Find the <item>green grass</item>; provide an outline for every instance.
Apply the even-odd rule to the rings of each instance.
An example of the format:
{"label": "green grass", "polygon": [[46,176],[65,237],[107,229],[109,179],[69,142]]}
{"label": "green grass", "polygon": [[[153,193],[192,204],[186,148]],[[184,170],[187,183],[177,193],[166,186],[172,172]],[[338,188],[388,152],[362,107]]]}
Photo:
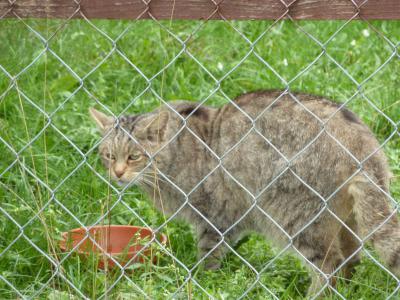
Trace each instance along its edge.
{"label": "green grass", "polygon": [[[80,82],[48,51],[26,71],[19,76],[17,82],[19,89],[39,107],[49,113],[59,109],[50,119],[59,132],[50,126],[44,132],[40,131],[49,121],[14,88],[0,98],[0,136],[17,151],[38,135],[34,142],[20,153],[19,161],[0,178],[0,207],[24,227],[24,234],[0,258],[0,275],[26,296],[30,296],[50,281],[36,299],[71,299],[78,294],[58,276],[51,279],[55,271],[46,258],[24,238],[29,239],[50,256],[59,260],[65,258],[56,245],[61,232],[79,226],[75,219],[63,210],[63,205],[85,225],[93,224],[118,198],[86,164],[75,170],[83,158],[75,148],[61,136],[60,131],[85,154],[100,139],[87,113],[88,107],[96,105],[96,100],[80,88]],[[164,72],[165,65],[181,52],[182,46],[155,23],[150,21],[92,21],[112,38],[116,38],[129,24],[130,28],[116,45],[148,78],[160,72],[151,82],[151,91],[141,75],[115,52],[91,74],[86,76],[112,50],[113,44],[84,21],[74,19],[61,28],[49,42],[49,47],[63,59],[78,76],[85,77],[84,87],[115,114],[121,112],[131,100],[145,91],[127,110],[132,113],[149,111],[161,104],[153,91],[167,100],[184,99],[199,101],[205,99],[218,86],[210,75],[186,53],[182,53]],[[286,20],[275,25],[255,46],[255,51],[288,82],[291,90],[326,96],[338,102],[344,102],[357,92],[359,86],[347,77],[345,73],[324,55],[300,77],[292,79],[321,53],[321,47],[301,32],[298,25],[324,43],[344,22],[299,22],[294,24]],[[183,40],[197,28],[186,49],[218,80],[222,78],[221,88],[207,100],[207,104],[219,105],[245,92],[263,89],[281,89],[287,86],[252,54],[237,67],[251,47],[226,23],[218,21],[208,22],[199,28],[200,21],[161,22]],[[396,57],[370,79],[364,82],[393,52],[390,46],[363,22],[354,22],[349,24],[326,45],[326,52],[345,68],[361,86],[362,92],[381,110],[396,123],[400,123],[400,59]],[[270,262],[269,267],[260,275],[260,282],[282,299],[302,299],[310,282],[309,275],[298,259],[287,253],[273,259],[278,252],[257,235],[249,239],[235,250],[258,270]],[[145,265],[126,275],[153,299],[162,299],[172,295],[183,284],[177,299],[206,299],[207,295],[190,280],[185,281],[188,272],[166,254],[161,254],[159,266]],[[0,65],[13,75],[17,74],[44,50],[44,45],[20,20],[0,20]],[[207,292],[219,299],[235,299],[251,286],[257,276],[234,254],[230,253],[225,259],[221,270],[213,272],[195,271],[193,276]],[[396,282],[369,259],[365,257],[351,282],[339,281],[338,291],[348,299],[385,299],[396,288]],[[83,261],[77,256],[73,255],[64,260],[60,272],[87,297],[96,298],[103,294],[121,273],[96,271],[95,261]],[[196,263],[196,242],[188,224],[172,221],[163,229],[170,237],[170,252],[189,267]],[[370,126],[382,143],[395,128],[362,97],[356,95],[347,105]],[[154,210],[139,191],[133,188],[122,199],[151,226],[157,227],[164,222],[164,216]],[[396,134],[385,147],[394,175],[391,191],[395,199],[400,199],[400,137]],[[4,213],[0,213],[0,253],[20,235],[20,230]],[[120,202],[101,223],[141,225],[141,221]],[[133,284],[124,278],[110,292],[109,299],[143,299]],[[267,21],[232,22],[252,42],[273,22]],[[400,21],[371,23],[395,44],[400,42]],[[63,21],[26,20],[29,25],[45,37],[51,37]],[[1,142],[0,175],[15,159],[15,155]],[[247,299],[272,299],[258,283],[247,295]],[[14,299],[19,297],[4,281],[0,279],[0,299]],[[95,151],[87,154],[87,161],[99,174],[105,174]],[[22,167],[22,163],[52,189],[56,189],[55,198],[48,202],[52,194]],[[11,85],[10,80],[0,71],[0,96]],[[228,76],[223,75],[234,69]],[[36,214],[36,218],[27,223]]]}

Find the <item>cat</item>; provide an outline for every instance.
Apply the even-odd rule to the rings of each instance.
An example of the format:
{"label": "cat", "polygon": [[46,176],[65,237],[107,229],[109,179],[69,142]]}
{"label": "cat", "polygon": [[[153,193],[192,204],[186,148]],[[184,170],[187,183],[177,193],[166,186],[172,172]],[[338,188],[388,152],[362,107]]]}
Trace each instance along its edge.
{"label": "cat", "polygon": [[117,120],[91,107],[90,113],[104,137],[99,147],[99,153],[112,178],[122,184],[137,184],[148,194],[158,209],[169,215],[175,214],[193,225],[197,234],[199,258],[207,269],[218,269],[221,265],[221,259],[233,244],[250,232],[260,233],[279,247],[291,246],[315,272],[309,290],[310,295],[319,294],[326,284],[335,284],[334,276],[340,271],[348,279],[360,260],[360,250],[364,245],[364,238],[371,242],[386,265],[396,276],[400,277],[400,227],[398,217],[389,200],[389,183],[391,175],[386,158],[377,140],[367,126],[351,111],[324,98],[300,93],[265,91],[245,94],[218,109],[187,101],[170,102],[150,113],[121,117]]}

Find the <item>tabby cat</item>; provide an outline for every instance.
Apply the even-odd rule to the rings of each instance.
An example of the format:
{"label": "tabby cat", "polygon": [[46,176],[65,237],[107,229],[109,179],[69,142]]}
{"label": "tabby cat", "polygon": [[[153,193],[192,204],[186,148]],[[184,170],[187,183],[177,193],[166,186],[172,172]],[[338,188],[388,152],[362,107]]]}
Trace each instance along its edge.
{"label": "tabby cat", "polygon": [[329,280],[332,285],[339,270],[347,277],[351,275],[353,268],[359,261],[364,238],[371,242],[388,268],[399,277],[400,273],[400,227],[398,217],[389,200],[389,183],[391,175],[386,158],[372,132],[350,111],[324,98],[303,94],[292,94],[288,92],[266,91],[246,94],[219,108],[214,108],[187,101],[170,102],[151,113],[123,116],[117,120],[92,108],[90,113],[104,136],[99,149],[101,157],[112,178],[122,184],[137,184],[148,194],[157,208],[170,215],[174,213],[194,226],[197,234],[199,259],[204,259],[205,268],[216,269],[221,266],[221,259],[228,250],[227,244],[232,246],[248,232],[257,232],[272,241],[275,245],[283,247],[292,242],[292,248],[315,270],[309,294],[318,293]]}

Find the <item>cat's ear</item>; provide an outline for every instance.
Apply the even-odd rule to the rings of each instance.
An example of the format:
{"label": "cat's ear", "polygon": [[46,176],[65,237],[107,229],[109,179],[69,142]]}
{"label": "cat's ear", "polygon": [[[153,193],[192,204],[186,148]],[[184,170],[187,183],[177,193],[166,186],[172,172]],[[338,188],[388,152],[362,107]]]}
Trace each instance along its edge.
{"label": "cat's ear", "polygon": [[140,129],[138,129],[138,133],[136,135],[146,139],[151,142],[159,142],[163,141],[165,133],[167,128],[169,117],[169,111],[161,111],[151,115],[141,120],[142,125]]}
{"label": "cat's ear", "polygon": [[89,107],[89,112],[91,116],[96,123],[100,131],[103,133],[112,126],[114,122],[114,118],[103,113],[91,107],[90,109]]}

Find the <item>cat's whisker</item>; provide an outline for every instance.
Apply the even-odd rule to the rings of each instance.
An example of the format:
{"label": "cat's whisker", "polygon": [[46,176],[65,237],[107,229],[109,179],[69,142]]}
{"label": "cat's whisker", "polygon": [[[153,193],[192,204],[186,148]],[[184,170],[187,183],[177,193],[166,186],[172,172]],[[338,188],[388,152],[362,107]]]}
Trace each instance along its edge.
{"label": "cat's whisker", "polygon": [[140,182],[145,185],[152,187],[153,187],[153,183],[146,180],[142,179]]}
{"label": "cat's whisker", "polygon": [[149,178],[156,182],[162,182],[166,183],[168,182],[164,179],[156,177],[146,177]]}
{"label": "cat's whisker", "polygon": [[158,185],[157,185],[153,182],[147,179],[143,178],[142,177],[141,182],[144,182],[142,183],[146,184],[151,187],[155,189],[158,189],[159,188]]}
{"label": "cat's whisker", "polygon": [[146,173],[142,174],[143,177],[153,179],[154,181],[158,181],[167,183],[167,179],[166,181],[165,179],[160,177],[160,176],[155,175],[151,173]]}
{"label": "cat's whisker", "polygon": [[175,177],[170,175],[171,174],[166,175],[168,174],[164,174],[159,176],[160,177],[165,177],[171,180],[175,180],[176,178]]}

